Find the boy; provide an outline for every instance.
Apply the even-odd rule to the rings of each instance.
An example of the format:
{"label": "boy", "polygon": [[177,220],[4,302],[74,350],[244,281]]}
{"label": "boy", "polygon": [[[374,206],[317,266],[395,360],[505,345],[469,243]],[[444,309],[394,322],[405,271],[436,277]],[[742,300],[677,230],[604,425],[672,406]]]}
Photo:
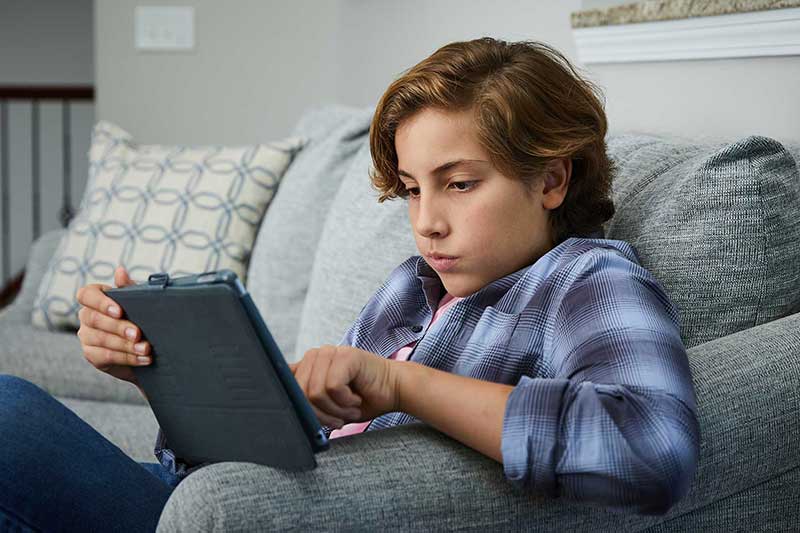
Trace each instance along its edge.
{"label": "boy", "polygon": [[[518,486],[545,493],[650,514],[664,513],[687,492],[696,468],[700,438],[694,390],[685,349],[680,338],[678,311],[626,242],[602,239],[602,224],[615,212],[608,197],[613,168],[605,153],[606,121],[601,103],[560,53],[540,43],[505,43],[488,38],[444,46],[391,84],[377,107],[370,132],[374,185],[382,194],[379,201],[396,196],[405,197],[419,254],[400,265],[364,308],[339,345],[311,349],[291,368],[323,424],[334,427],[331,438],[420,420],[503,464],[507,479]],[[412,332],[410,324],[427,325],[427,331]],[[413,362],[402,362],[413,348]]]}

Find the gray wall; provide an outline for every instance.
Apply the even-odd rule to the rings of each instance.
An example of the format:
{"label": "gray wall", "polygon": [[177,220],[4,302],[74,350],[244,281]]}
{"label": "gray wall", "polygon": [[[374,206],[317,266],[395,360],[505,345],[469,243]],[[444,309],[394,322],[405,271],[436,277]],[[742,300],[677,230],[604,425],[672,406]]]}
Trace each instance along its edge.
{"label": "gray wall", "polygon": [[94,79],[92,19],[92,0],[0,0],[0,84],[91,84]]}
{"label": "gray wall", "polygon": [[800,115],[800,57],[725,59],[580,66],[568,18],[572,11],[622,4],[620,0],[499,0],[490,4],[481,0],[329,0],[214,2],[210,0],[185,0],[171,4],[196,6],[196,51],[192,53],[140,53],[133,49],[133,7],[156,2],[123,0],[113,2],[96,2],[96,37],[98,117],[113,120],[146,142],[247,143],[286,135],[303,110],[311,106],[335,101],[358,106],[374,106],[386,86],[399,74],[446,42],[488,35],[509,39],[538,39],[556,46],[604,89],[611,131],[633,130],[691,136],[729,137],[756,134],[797,140]]}
{"label": "gray wall", "polygon": [[[0,0],[0,85],[92,85],[94,80],[93,41],[93,0]],[[32,136],[31,114],[33,106],[29,100],[7,100],[9,135],[9,187],[7,191],[9,210],[9,228],[3,228],[0,217],[0,243],[7,237],[9,248],[9,269],[4,271],[0,260],[0,287],[24,268],[33,237]],[[62,102],[42,100],[39,107],[41,233],[61,227],[58,216],[62,203],[63,187]],[[82,101],[69,104],[70,165],[72,206],[77,207],[84,189],[88,172],[87,154],[91,129],[94,119],[94,104]]]}

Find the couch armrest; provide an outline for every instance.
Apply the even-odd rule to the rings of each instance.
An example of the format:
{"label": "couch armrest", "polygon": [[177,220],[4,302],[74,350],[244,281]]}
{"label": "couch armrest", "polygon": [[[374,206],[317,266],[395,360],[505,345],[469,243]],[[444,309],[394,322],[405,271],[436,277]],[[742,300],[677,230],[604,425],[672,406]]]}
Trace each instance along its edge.
{"label": "couch armrest", "polygon": [[518,492],[504,478],[501,465],[424,424],[413,424],[331,440],[331,449],[318,455],[318,469],[298,474],[246,463],[216,463],[190,475],[175,489],[161,516],[158,531],[310,529],[322,526],[356,530],[438,528],[442,529],[523,530],[535,525],[539,531],[571,531],[624,530],[652,526],[744,490],[800,464],[800,313],[701,345],[688,350],[696,389],[702,442],[698,471],[688,495],[663,516],[622,515],[587,505]]}
{"label": "couch armrest", "polygon": [[689,493],[675,509],[681,514],[748,489],[800,465],[800,312],[696,346],[687,350],[698,400],[698,415],[701,431],[701,446],[697,473]]}
{"label": "couch armrest", "polygon": [[22,321],[26,323],[30,323],[33,304],[37,295],[40,284],[50,261],[53,256],[66,229],[60,228],[43,233],[31,246],[26,266],[25,273],[20,291],[12,303],[0,312],[0,318],[4,320]]}

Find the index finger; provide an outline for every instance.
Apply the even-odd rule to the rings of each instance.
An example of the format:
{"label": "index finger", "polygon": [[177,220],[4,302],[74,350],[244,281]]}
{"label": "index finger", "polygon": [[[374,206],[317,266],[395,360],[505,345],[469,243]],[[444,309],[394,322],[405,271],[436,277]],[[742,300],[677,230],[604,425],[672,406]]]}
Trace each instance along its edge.
{"label": "index finger", "polygon": [[81,305],[91,308],[116,318],[122,317],[122,311],[118,304],[112,299],[104,294],[104,291],[112,288],[111,286],[100,284],[89,284],[79,289],[76,294],[76,298]]}

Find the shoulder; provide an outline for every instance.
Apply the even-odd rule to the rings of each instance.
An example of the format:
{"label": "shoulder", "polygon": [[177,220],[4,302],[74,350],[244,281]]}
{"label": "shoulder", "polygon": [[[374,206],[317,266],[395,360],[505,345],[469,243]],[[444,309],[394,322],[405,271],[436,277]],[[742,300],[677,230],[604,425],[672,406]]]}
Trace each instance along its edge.
{"label": "shoulder", "polygon": [[569,238],[547,254],[550,258],[550,275],[558,280],[561,289],[571,289],[577,286],[595,283],[615,283],[636,280],[658,283],[650,272],[642,266],[638,254],[632,245],[626,241],[609,239]]}
{"label": "shoulder", "polygon": [[630,243],[619,240],[596,238],[569,238],[551,250],[523,272],[514,290],[509,292],[508,309],[517,312],[527,310],[539,313],[545,311],[549,314],[585,310],[588,306],[604,307],[630,307],[638,311],[644,305],[660,306],[663,312],[678,320],[677,310],[660,283],[651,272],[641,265],[637,252]]}
{"label": "shoulder", "polygon": [[647,272],[641,265],[637,254],[632,245],[624,241],[607,239],[577,238],[569,238],[548,252],[533,264],[526,268],[519,280],[522,286],[544,288],[554,296],[588,279],[599,281],[605,278],[624,278],[632,275],[647,276]]}
{"label": "shoulder", "polygon": [[550,252],[556,252],[560,268],[577,276],[586,275],[600,270],[617,268],[630,269],[641,268],[639,257],[632,245],[626,241],[609,239],[569,238]]}
{"label": "shoulder", "polygon": [[677,325],[680,319],[678,310],[657,278],[640,263],[640,259],[633,246],[625,241],[606,239],[575,239],[568,257],[563,264],[563,271],[560,277],[563,281],[558,290],[558,308],[562,315],[583,312],[593,309],[604,314],[611,314],[620,318],[625,317],[626,326],[631,327],[638,321],[651,322],[650,316],[657,315]]}

